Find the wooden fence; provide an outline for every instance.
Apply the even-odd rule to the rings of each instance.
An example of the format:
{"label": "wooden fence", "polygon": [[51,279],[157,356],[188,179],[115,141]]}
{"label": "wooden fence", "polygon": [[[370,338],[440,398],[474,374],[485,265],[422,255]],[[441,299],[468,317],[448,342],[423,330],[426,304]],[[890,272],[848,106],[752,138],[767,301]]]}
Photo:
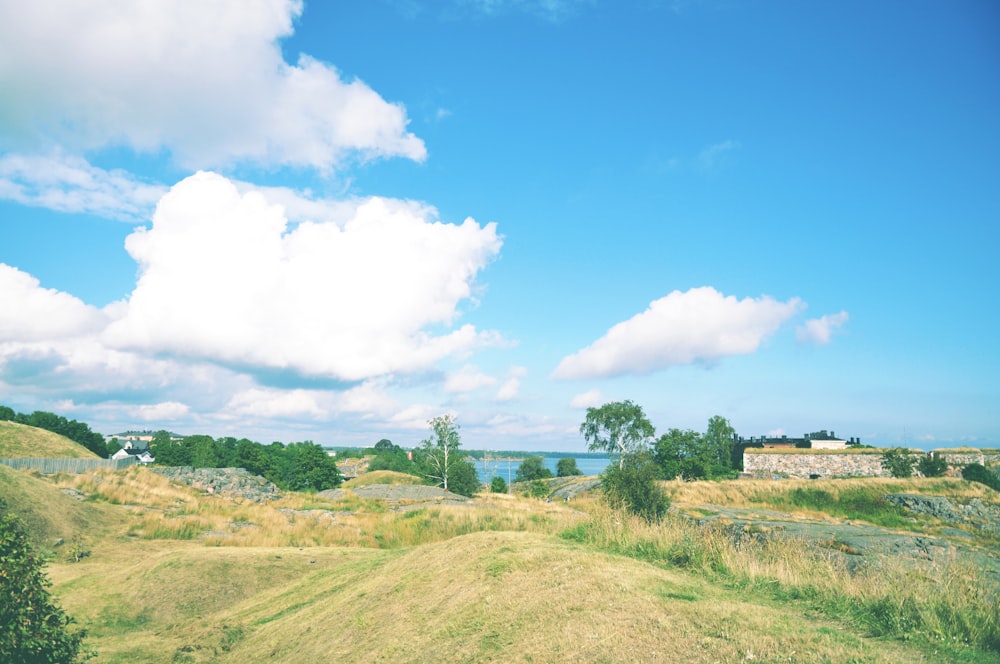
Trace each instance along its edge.
{"label": "wooden fence", "polygon": [[26,458],[0,459],[0,464],[19,470],[36,470],[44,474],[52,474],[61,472],[78,474],[104,468],[119,470],[134,465],[136,461],[135,457],[130,456],[122,459],[65,458]]}

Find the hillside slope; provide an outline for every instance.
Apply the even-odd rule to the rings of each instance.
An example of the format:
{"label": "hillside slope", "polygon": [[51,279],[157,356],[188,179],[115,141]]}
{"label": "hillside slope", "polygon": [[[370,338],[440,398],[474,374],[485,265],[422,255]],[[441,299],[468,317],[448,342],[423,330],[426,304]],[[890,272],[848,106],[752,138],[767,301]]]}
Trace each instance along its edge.
{"label": "hillside slope", "polygon": [[66,608],[87,626],[103,661],[269,662],[370,661],[415,662],[607,661],[706,662],[733,661],[829,661],[924,662],[920,653],[902,644],[867,639],[792,609],[748,600],[689,575],[659,568],[628,558],[603,554],[554,537],[529,533],[492,532],[468,534],[448,541],[395,551],[327,548],[206,548],[186,544],[134,557],[133,563],[110,569],[95,562],[78,564],[61,586]]}
{"label": "hillside slope", "polygon": [[99,456],[70,439],[55,433],[42,429],[9,421],[0,421],[0,458],[27,458],[31,457],[46,458],[100,458]]}
{"label": "hillside slope", "polygon": [[85,502],[71,492],[64,491],[45,479],[0,465],[0,496],[6,501],[12,512],[22,520],[27,528],[29,539],[33,545],[45,552],[51,551],[58,540],[68,541],[85,533],[91,538],[104,536],[109,526],[124,522],[121,510],[103,503]]}

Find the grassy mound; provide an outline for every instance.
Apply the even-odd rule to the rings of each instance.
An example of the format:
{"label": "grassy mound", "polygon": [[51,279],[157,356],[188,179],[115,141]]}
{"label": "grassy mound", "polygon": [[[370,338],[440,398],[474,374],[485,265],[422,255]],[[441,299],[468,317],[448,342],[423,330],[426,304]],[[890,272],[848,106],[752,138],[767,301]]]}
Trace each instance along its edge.
{"label": "grassy mound", "polygon": [[353,488],[375,484],[406,485],[418,485],[423,483],[422,478],[407,473],[385,470],[379,470],[366,473],[343,483],[343,488]]}
{"label": "grassy mound", "polygon": [[100,505],[80,500],[80,496],[65,492],[42,477],[19,471],[0,465],[0,492],[14,513],[25,523],[31,543],[44,551],[51,551],[56,541],[60,539],[68,542],[85,534],[89,537],[104,537],[112,525],[122,523],[123,516],[116,510],[110,510]]}
{"label": "grassy mound", "polygon": [[0,421],[0,458],[101,458],[88,449],[65,437],[39,428],[8,421]]}

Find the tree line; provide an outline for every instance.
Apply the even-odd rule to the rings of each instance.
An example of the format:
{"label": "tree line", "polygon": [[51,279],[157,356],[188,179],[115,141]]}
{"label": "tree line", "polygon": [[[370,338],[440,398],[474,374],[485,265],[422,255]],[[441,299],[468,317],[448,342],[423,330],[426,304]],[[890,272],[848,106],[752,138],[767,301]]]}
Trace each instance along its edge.
{"label": "tree line", "polygon": [[319,445],[310,441],[296,442],[287,445],[277,442],[265,445],[243,438],[223,437],[216,440],[207,435],[196,435],[188,436],[179,441],[172,440],[168,432],[159,430],[154,435],[149,448],[158,465],[173,466],[191,466],[197,468],[219,468],[238,467],[267,479],[283,490],[304,491],[321,491],[339,486],[343,479],[334,459]]}

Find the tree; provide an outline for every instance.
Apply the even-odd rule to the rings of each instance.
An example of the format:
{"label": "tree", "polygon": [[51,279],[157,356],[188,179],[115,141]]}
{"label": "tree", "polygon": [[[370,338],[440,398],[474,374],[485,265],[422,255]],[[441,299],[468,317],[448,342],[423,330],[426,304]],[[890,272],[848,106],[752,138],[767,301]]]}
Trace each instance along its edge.
{"label": "tree", "polygon": [[651,523],[661,520],[668,510],[670,503],[669,498],[657,482],[658,468],[651,455],[647,452],[625,454],[622,462],[618,467],[610,465],[601,476],[601,486],[604,497],[613,508],[624,508],[628,512],[639,516]]}
{"label": "tree", "polygon": [[314,490],[321,491],[339,486],[343,481],[334,459],[328,455],[321,446],[310,441],[288,444],[284,451],[289,460],[288,467],[287,488],[291,490],[304,491]]}
{"label": "tree", "polygon": [[556,467],[557,473],[557,477],[561,477],[578,476],[582,474],[577,465],[575,458],[569,457],[563,457],[558,460]]}
{"label": "tree", "polygon": [[733,457],[733,445],[735,430],[727,419],[717,415],[709,419],[704,439],[712,455],[714,464],[728,470],[734,468]]}
{"label": "tree", "polygon": [[882,465],[884,469],[888,470],[891,476],[895,478],[907,478],[912,477],[915,461],[910,453],[905,448],[894,448],[886,451],[882,455]]}
{"label": "tree", "polygon": [[713,458],[712,454],[700,433],[692,430],[683,430],[671,428],[657,440],[654,446],[653,459],[657,466],[662,479],[671,480],[681,477],[688,480],[705,478],[709,473]]}
{"label": "tree", "polygon": [[640,406],[627,400],[622,402],[609,402],[598,408],[588,408],[584,422],[580,425],[580,432],[588,443],[588,450],[593,451],[605,451],[612,455],[618,454],[619,460],[619,469],[623,468],[625,455],[642,450],[655,434],[654,426],[649,422]]}
{"label": "tree", "polygon": [[490,484],[490,489],[492,493],[507,493],[508,489],[506,481],[500,476],[494,476]]}
{"label": "tree", "polygon": [[449,491],[464,496],[471,497],[480,491],[483,487],[476,470],[474,464],[465,459],[464,454],[460,454],[455,460],[451,468],[449,479]]}
{"label": "tree", "polygon": [[529,456],[523,459],[516,473],[515,480],[518,482],[523,482],[541,479],[548,479],[554,476],[552,472],[544,466],[544,460],[542,456]]}
{"label": "tree", "polygon": [[377,454],[384,451],[392,451],[400,448],[395,445],[389,440],[382,438],[374,445],[374,449]]}
{"label": "tree", "polygon": [[442,486],[445,490],[449,490],[449,480],[457,463],[462,460],[461,454],[458,450],[461,444],[457,425],[453,416],[445,415],[428,420],[434,434],[421,442],[421,460],[424,467],[423,474],[437,485]]}
{"label": "tree", "polygon": [[42,570],[42,560],[30,547],[24,527],[16,516],[8,510],[6,503],[0,498],[0,661],[8,664],[69,663],[80,661],[84,630],[70,631],[69,626],[74,620],[51,600],[48,588],[51,584]]}
{"label": "tree", "polygon": [[9,407],[0,405],[0,421],[14,421],[17,415],[15,411]]}

